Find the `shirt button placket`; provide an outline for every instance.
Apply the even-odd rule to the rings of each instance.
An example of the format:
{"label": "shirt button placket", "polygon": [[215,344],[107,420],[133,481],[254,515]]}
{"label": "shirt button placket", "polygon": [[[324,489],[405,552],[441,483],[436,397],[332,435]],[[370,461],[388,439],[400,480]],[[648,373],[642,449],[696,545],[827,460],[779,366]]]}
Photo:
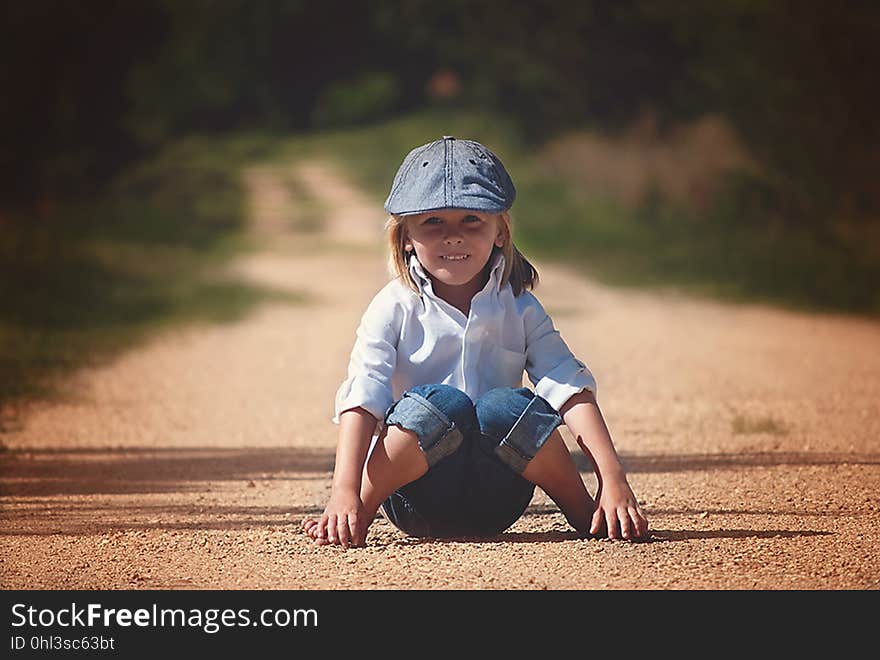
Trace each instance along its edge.
{"label": "shirt button placket", "polygon": [[463,334],[463,361],[462,368],[465,392],[471,383],[477,384],[477,378],[474,355],[479,355],[480,350],[477,345],[480,340],[482,324],[481,324],[472,310]]}

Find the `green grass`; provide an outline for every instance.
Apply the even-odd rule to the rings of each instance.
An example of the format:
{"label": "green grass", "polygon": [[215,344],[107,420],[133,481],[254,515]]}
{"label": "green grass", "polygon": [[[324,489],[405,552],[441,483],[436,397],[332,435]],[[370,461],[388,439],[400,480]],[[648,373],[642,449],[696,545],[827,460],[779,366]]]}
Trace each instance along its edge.
{"label": "green grass", "polygon": [[565,260],[603,282],[627,286],[673,288],[692,294],[734,302],[761,302],[794,309],[873,315],[880,313],[880,264],[856,246],[841,243],[828,231],[818,228],[726,223],[713,214],[697,219],[684,211],[671,208],[630,211],[611,200],[579,198],[561,185],[549,183],[532,188],[540,192],[517,209],[519,234],[524,250],[544,257]]}
{"label": "green grass", "polygon": [[223,268],[232,258],[253,248],[243,228],[246,199],[239,177],[240,168],[253,159],[272,157],[263,138],[237,136],[223,140],[183,140],[146,162],[121,174],[104,198],[62,203],[40,213],[18,209],[4,213],[0,235],[0,406],[0,425],[11,422],[3,404],[29,397],[53,396],[57,376],[77,367],[102,362],[163,329],[195,323],[220,323],[242,318],[257,305],[267,301],[299,302],[300,296],[244,283],[224,274]]}

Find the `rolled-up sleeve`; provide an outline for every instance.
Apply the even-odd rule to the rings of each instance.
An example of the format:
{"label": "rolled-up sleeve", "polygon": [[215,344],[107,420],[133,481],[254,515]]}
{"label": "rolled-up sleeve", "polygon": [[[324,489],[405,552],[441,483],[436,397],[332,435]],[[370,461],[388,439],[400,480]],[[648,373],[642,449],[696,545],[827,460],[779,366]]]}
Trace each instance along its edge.
{"label": "rolled-up sleeve", "polygon": [[555,327],[550,317],[537,299],[526,292],[530,299],[524,317],[526,336],[526,371],[535,388],[535,392],[558,411],[570,397],[587,389],[595,394],[597,390],[596,380],[586,364],[575,357]]}
{"label": "rolled-up sleeve", "polygon": [[338,424],[340,414],[346,410],[360,406],[381,421],[393,402],[391,382],[397,359],[397,346],[402,318],[402,311],[385,289],[375,296],[363,315],[357,330],[355,343],[350,357],[347,376],[336,393],[333,422]]}

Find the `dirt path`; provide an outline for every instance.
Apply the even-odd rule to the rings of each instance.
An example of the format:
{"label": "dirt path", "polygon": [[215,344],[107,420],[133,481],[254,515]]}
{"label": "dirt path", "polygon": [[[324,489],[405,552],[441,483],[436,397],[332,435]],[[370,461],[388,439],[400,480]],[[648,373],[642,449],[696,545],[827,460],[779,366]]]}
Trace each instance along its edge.
{"label": "dirt path", "polygon": [[[69,382],[70,397],[61,402],[34,404],[21,429],[2,435],[0,582],[2,588],[227,589],[601,589],[878,589],[880,577],[880,323],[840,317],[798,314],[753,306],[730,306],[675,296],[614,290],[585,280],[560,267],[539,263],[543,284],[536,290],[572,347],[598,375],[601,404],[654,531],[652,543],[632,544],[577,539],[540,490],[524,516],[506,534],[484,542],[427,542],[408,539],[381,519],[372,525],[367,549],[315,548],[298,530],[301,517],[321,511],[329,490],[336,436],[330,419],[333,394],[343,375],[359,314],[385,280],[381,205],[352,188],[334,170],[315,162],[297,170],[258,169],[249,172],[254,230],[265,238],[266,249],[234,265],[242,277],[304,294],[302,305],[266,305],[242,322],[167,333],[102,368],[81,372]],[[335,219],[321,231],[293,232],[289,218],[296,188],[305,189]]]}

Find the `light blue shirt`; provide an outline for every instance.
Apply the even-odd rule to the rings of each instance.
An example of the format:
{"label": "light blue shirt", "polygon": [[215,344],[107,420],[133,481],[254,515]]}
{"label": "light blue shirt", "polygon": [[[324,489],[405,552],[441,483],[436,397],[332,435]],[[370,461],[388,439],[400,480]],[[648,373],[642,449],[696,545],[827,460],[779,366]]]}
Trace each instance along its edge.
{"label": "light blue shirt", "polygon": [[460,389],[474,401],[495,387],[522,387],[524,370],[537,393],[558,410],[573,395],[586,389],[596,393],[596,381],[587,366],[573,355],[536,297],[527,290],[516,298],[509,283],[499,286],[505,260],[499,254],[493,263],[488,284],[473,297],[468,316],[434,294],[431,281],[416,258],[411,259],[410,270],[421,291],[417,294],[399,279],[392,280],[373,298],[361,320],[350,359],[347,377],[337,391],[333,421],[338,423],[340,412],[356,407],[363,407],[381,422],[388,408],[410,388],[423,384],[443,383]]}

